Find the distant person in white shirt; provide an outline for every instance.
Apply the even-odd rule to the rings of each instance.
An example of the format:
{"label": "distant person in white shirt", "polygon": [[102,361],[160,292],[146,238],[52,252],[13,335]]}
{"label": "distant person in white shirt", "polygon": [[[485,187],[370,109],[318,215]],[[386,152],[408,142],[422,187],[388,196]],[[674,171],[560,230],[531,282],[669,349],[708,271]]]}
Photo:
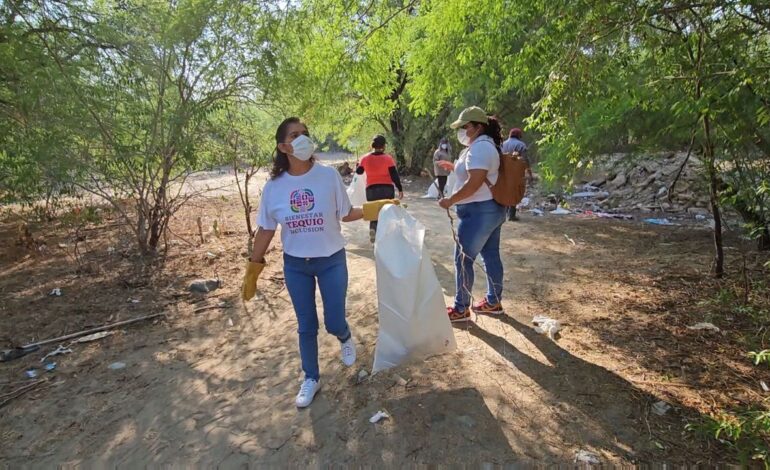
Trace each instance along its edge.
{"label": "distant person in white shirt", "polygon": [[451,171],[442,167],[440,162],[452,162],[451,150],[451,146],[446,138],[442,138],[438,146],[433,155],[434,169],[434,174],[437,180],[439,193],[439,199],[445,196],[445,188],[448,177]]}
{"label": "distant person in white shirt", "polygon": [[341,346],[341,360],[345,366],[352,367],[356,358],[356,349],[345,315],[345,310],[348,281],[345,246],[340,223],[358,220],[376,220],[380,208],[388,203],[398,203],[388,200],[366,203],[362,209],[352,207],[339,173],[336,169],[318,164],[313,156],[315,145],[310,138],[307,127],[296,116],[283,121],[277,129],[275,155],[269,181],[264,186],[257,218],[258,230],[256,234],[242,289],[242,298],[246,301],[255,296],[258,278],[265,266],[264,257],[280,224],[285,283],[297,317],[300,355],[305,379],[296,398],[296,405],[301,408],[309,406],[320,387],[317,337],[319,325],[316,307],[316,284],[320,291],[324,313],[324,323],[326,331],[338,338]]}
{"label": "distant person in white shirt", "polygon": [[[528,147],[522,139],[523,133],[520,128],[512,128],[509,132],[509,138],[503,142],[502,147],[503,154],[510,154],[514,152],[518,153],[526,164],[526,173],[528,182],[531,182],[533,178],[529,158],[527,154]],[[512,206],[507,209],[507,216],[509,221],[514,221],[518,220],[516,214],[516,206]]]}

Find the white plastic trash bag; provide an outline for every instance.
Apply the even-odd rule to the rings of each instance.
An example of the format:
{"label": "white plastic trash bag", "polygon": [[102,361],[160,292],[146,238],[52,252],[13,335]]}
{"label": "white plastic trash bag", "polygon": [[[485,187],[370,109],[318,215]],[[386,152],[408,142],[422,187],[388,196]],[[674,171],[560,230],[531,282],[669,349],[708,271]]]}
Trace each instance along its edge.
{"label": "white plastic trash bag", "polygon": [[457,348],[451,324],[447,316],[443,293],[424,243],[425,227],[400,206],[388,205],[380,211],[375,247],[379,316],[379,329],[373,368],[373,373],[410,361],[422,360],[430,356],[450,352]]}
{"label": "white plastic trash bag", "polygon": [[433,180],[435,181],[428,187],[428,191],[427,192],[423,198],[430,198],[434,199],[438,198],[438,194],[439,194],[437,186],[437,180]]}
{"label": "white plastic trash bag", "polygon": [[[454,187],[456,180],[454,172],[451,172],[447,179],[447,182],[444,191],[446,196],[451,195],[454,191]],[[439,197],[438,184],[437,180],[433,180],[435,181],[430,185],[426,194],[423,198],[431,198],[435,199]]]}
{"label": "white plastic trash bag", "polygon": [[354,206],[362,206],[366,201],[366,176],[362,175],[354,174],[352,181],[348,188],[346,190],[351,203]]}
{"label": "white plastic trash bag", "polygon": [[454,171],[452,171],[448,177],[445,189],[445,192],[449,195],[453,194],[459,188],[455,188],[456,180],[456,176]]}

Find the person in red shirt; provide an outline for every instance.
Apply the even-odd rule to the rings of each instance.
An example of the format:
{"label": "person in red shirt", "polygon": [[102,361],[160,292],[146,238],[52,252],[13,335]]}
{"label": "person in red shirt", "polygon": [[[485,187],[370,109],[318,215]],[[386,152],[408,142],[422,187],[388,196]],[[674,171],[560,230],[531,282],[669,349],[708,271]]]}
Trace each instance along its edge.
{"label": "person in red shirt", "polygon": [[[397,187],[399,200],[403,198],[403,189],[393,156],[385,153],[386,139],[383,135],[377,135],[373,138],[371,147],[373,151],[363,156],[358,165],[356,171],[358,175],[366,174],[366,195],[367,201],[373,201],[387,199],[394,199]],[[377,221],[371,221],[370,226],[370,240],[373,244],[376,235]]]}

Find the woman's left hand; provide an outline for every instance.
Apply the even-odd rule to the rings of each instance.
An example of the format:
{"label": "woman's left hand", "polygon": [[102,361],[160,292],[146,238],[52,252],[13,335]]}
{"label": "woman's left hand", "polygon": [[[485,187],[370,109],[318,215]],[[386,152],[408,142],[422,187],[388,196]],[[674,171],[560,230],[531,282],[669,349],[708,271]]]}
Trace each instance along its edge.
{"label": "woman's left hand", "polygon": [[454,165],[453,163],[448,161],[443,160],[441,161],[436,162],[437,165],[446,171],[450,171],[450,172],[454,171]]}
{"label": "woman's left hand", "polygon": [[443,198],[438,201],[439,206],[443,208],[444,209],[448,209],[453,205],[449,198]]}

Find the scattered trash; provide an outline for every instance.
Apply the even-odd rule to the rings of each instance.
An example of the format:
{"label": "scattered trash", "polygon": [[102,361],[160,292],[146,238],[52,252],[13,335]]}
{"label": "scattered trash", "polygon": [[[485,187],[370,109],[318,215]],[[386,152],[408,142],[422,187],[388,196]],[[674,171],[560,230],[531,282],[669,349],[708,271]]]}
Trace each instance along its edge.
{"label": "scattered trash", "polygon": [[761,387],[764,392],[770,392],[770,388],[765,381],[760,381],[760,383]]}
{"label": "scattered trash", "polygon": [[219,279],[203,279],[199,280],[195,280],[190,284],[189,289],[192,292],[203,293],[207,293],[217,289],[217,288],[221,287],[221,283]]}
{"label": "scattered trash", "polygon": [[532,323],[536,325],[535,330],[538,333],[542,334],[546,334],[549,338],[554,339],[556,334],[561,330],[561,325],[559,321],[546,316],[541,315],[537,315],[532,318]]}
{"label": "scattered trash", "polygon": [[525,208],[529,206],[530,202],[530,198],[528,197],[524,197],[519,203],[517,206],[517,208]]}
{"label": "scattered trash", "polygon": [[601,212],[597,212],[589,210],[584,210],[579,216],[586,217],[593,217],[614,219],[627,220],[632,220],[634,216],[627,214],[615,213]]}
{"label": "scattered trash", "polygon": [[112,362],[108,367],[109,369],[114,370],[118,370],[122,369],[126,367],[126,364],[122,362]]}
{"label": "scattered trash", "polygon": [[63,345],[59,345],[56,349],[50,352],[43,357],[40,361],[41,363],[46,361],[49,357],[51,357],[59,355],[72,353],[73,351],[69,348],[64,347]]}
{"label": "scattered trash", "polygon": [[219,258],[217,257],[219,256],[214,253],[210,252],[206,252],[205,255],[208,259],[214,259]]}
{"label": "scattered trash", "polygon": [[228,319],[227,323],[229,327],[233,327],[234,326],[234,322],[233,322],[232,318],[228,318]]}
{"label": "scattered trash", "polygon": [[62,296],[62,292],[60,288],[54,288],[49,294],[49,296]]}
{"label": "scattered trash", "polygon": [[696,214],[695,217],[696,220],[706,220],[706,216],[702,214]]}
{"label": "scattered trash", "polygon": [[193,313],[200,313],[200,312],[214,309],[225,308],[229,307],[229,305],[231,305],[224,301],[221,301],[216,304],[210,305],[205,305],[197,308],[193,310]]}
{"label": "scattered trash", "polygon": [[79,338],[74,342],[79,343],[85,343],[95,341],[113,335],[118,331],[115,330],[108,331],[104,331],[95,333],[85,336]]}
{"label": "scattered trash", "polygon": [[376,413],[369,419],[370,423],[376,423],[383,419],[390,418],[390,415],[385,411],[379,411]]}
{"label": "scattered trash", "polygon": [[550,213],[556,215],[566,215],[571,214],[571,211],[565,209],[560,205],[559,204],[555,210],[551,210]]}
{"label": "scattered trash", "polygon": [[56,362],[49,362],[45,364],[44,363],[44,368],[47,372],[51,372],[55,370],[57,365]]}
{"label": "scattered trash", "polygon": [[700,322],[702,323],[697,323],[694,325],[686,327],[691,330],[708,330],[716,332],[720,332],[721,331],[718,327],[711,323],[707,322]]}
{"label": "scattered trash", "polygon": [[366,369],[362,369],[358,372],[357,379],[357,383],[359,383],[366,379],[369,375],[368,371]]}
{"label": "scattered trash", "polygon": [[476,422],[474,419],[467,415],[461,415],[456,417],[456,420],[463,425],[468,428],[471,428],[475,426]]}
{"label": "scattered trash", "polygon": [[115,247],[109,246],[107,249],[108,254],[114,254],[116,250]]}
{"label": "scattered trash", "polygon": [[407,380],[402,377],[398,375],[395,375],[395,379],[397,384],[401,386],[405,386],[408,384],[408,380]]}
{"label": "scattered trash", "polygon": [[62,248],[66,248],[69,246],[65,243],[58,243],[58,247],[64,249]]}
{"label": "scattered trash", "polygon": [[656,415],[661,416],[665,415],[667,412],[671,410],[672,406],[666,402],[661,400],[657,402],[652,405],[652,410]]}
{"label": "scattered trash", "polygon": [[647,218],[649,219],[644,219],[644,222],[655,225],[671,226],[676,225],[666,218]]}
{"label": "scattered trash", "polygon": [[26,370],[25,371],[25,375],[29,378],[36,378],[38,375],[38,373],[36,369],[34,368],[30,368]]}
{"label": "scattered trash", "polygon": [[138,299],[128,298],[128,302],[133,303],[131,304],[136,304],[140,303],[140,300]]}
{"label": "scattered trash", "polygon": [[[0,362],[4,362],[19,358],[31,352],[39,350],[41,346],[57,343],[67,340],[84,337],[97,332],[102,332],[108,329],[166,316],[168,312],[161,312],[152,314],[117,322],[64,335],[25,345],[8,350],[0,350]],[[108,333],[111,334],[115,333],[115,330]]]}
{"label": "scattered trash", "polygon": [[547,317],[541,316],[535,316],[532,321],[534,325],[535,325],[533,329],[538,333],[547,335],[553,339],[553,335],[554,335],[561,329],[560,324],[557,320],[551,319]]}
{"label": "scattered trash", "polygon": [[566,234],[564,234],[565,239],[574,245],[576,245],[576,242],[572,239]]}
{"label": "scattered trash", "polygon": [[570,196],[573,198],[591,198],[595,197],[600,198],[604,198],[609,197],[610,193],[605,191],[600,191],[596,192],[592,191],[586,191],[582,192],[574,193]]}
{"label": "scattered trash", "polygon": [[40,344],[32,344],[28,345],[0,351],[0,362],[5,362],[13,360],[40,349]]}
{"label": "scattered trash", "polygon": [[532,209],[530,209],[529,212],[536,216],[542,216],[544,215],[544,211],[540,209],[534,208]]}
{"label": "scattered trash", "polygon": [[601,461],[597,455],[591,452],[583,450],[576,451],[574,462],[577,463],[582,463],[594,465],[597,465],[601,463]]}

